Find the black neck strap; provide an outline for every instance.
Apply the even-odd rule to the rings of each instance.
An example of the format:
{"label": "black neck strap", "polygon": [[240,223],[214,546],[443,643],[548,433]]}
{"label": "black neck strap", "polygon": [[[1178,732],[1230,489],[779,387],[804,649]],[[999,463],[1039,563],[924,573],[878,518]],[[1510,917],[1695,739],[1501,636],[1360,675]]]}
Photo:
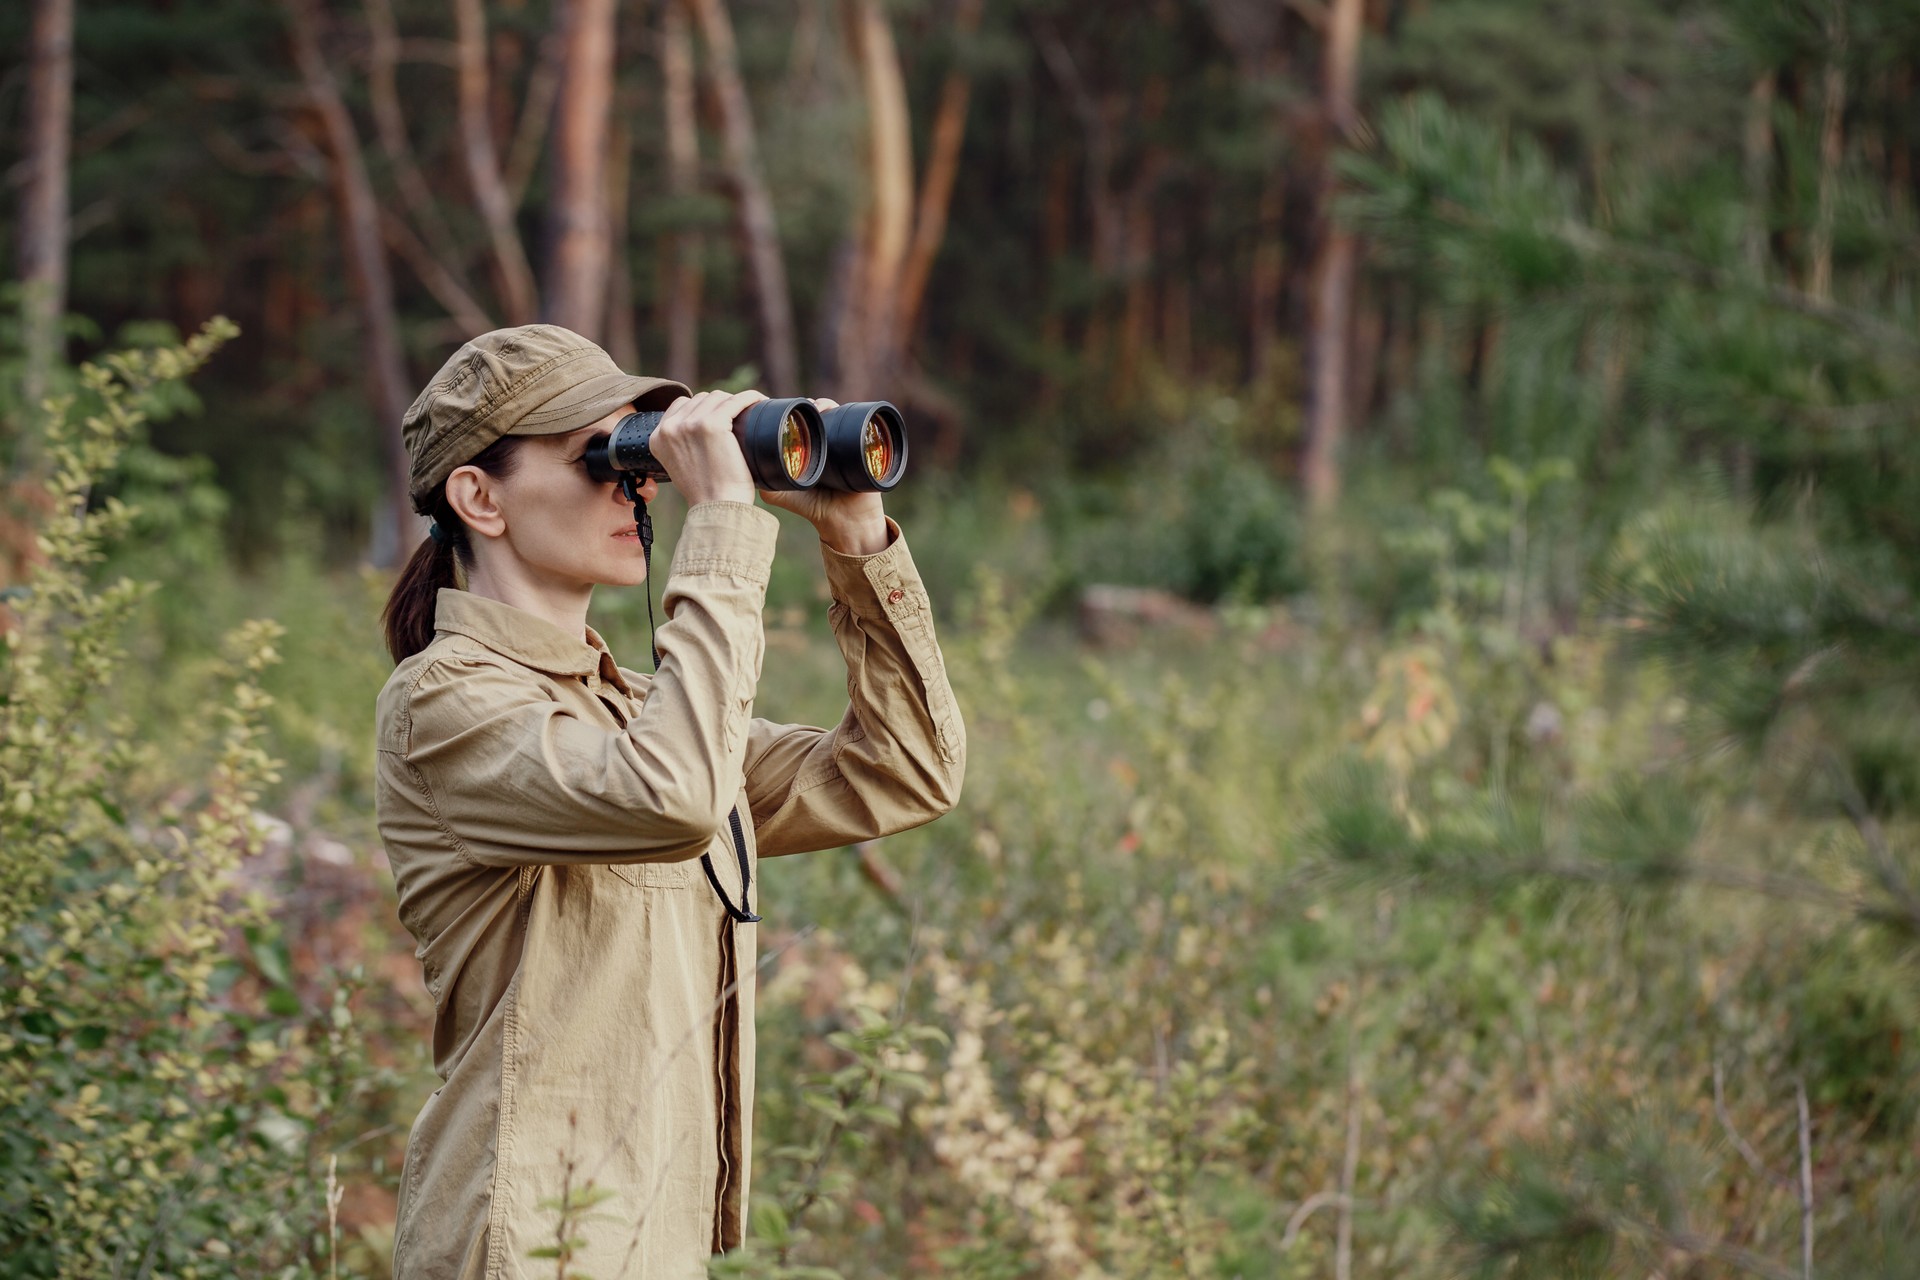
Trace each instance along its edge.
{"label": "black neck strap", "polygon": [[[741,872],[742,902],[737,907],[720,882],[709,852],[701,855],[701,864],[709,882],[731,919],[739,923],[761,922],[762,917],[748,909],[751,898],[751,867],[737,806],[729,810],[729,825]],[[659,670],[661,658],[655,639],[656,626],[652,602],[651,550],[654,538],[653,526],[646,502],[640,491],[640,478],[634,471],[621,472],[621,492],[633,507],[636,529],[643,551],[643,562],[647,571],[644,587],[647,595],[649,622],[649,641],[655,672]]]}

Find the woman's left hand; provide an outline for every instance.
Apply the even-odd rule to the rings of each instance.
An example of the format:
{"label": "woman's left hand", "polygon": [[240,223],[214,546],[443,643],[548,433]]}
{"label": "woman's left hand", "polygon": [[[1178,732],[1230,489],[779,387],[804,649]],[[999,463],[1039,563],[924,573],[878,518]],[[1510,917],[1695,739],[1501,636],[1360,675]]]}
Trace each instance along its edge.
{"label": "woman's left hand", "polygon": [[[813,524],[824,542],[838,552],[855,555],[874,554],[886,548],[889,537],[881,492],[845,492],[817,488],[803,490],[761,491],[760,497],[770,505],[793,512]],[[824,412],[839,406],[831,399],[814,399],[814,404]]]}

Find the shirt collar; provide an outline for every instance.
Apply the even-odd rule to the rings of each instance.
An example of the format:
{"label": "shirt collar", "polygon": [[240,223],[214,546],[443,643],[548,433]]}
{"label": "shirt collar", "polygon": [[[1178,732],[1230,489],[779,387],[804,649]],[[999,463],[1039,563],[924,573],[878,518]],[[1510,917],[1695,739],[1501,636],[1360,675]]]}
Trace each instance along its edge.
{"label": "shirt collar", "polygon": [[436,596],[435,631],[466,636],[517,663],[549,674],[583,679],[592,684],[595,676],[630,696],[632,692],[600,635],[592,627],[585,627],[584,637],[571,637],[548,621],[506,603],[454,588],[441,588]]}

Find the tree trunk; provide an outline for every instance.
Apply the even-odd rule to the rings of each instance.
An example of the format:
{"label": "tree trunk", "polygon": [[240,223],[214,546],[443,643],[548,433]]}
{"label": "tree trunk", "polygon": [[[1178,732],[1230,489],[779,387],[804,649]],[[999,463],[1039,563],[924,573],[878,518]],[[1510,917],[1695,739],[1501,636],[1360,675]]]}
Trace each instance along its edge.
{"label": "tree trunk", "polygon": [[[956,180],[970,97],[971,76],[958,65],[946,76],[932,126],[928,157],[917,197],[913,234],[901,272],[898,307],[898,329],[902,346],[910,343],[917,326],[931,269],[942,243]],[[985,0],[959,0],[955,18],[955,36],[962,42],[977,30]]]}
{"label": "tree trunk", "polygon": [[492,274],[506,323],[519,326],[535,319],[538,309],[534,278],[514,222],[514,202],[502,177],[492,126],[485,21],[481,0],[455,0],[459,128],[465,172],[488,236]]}
{"label": "tree trunk", "polygon": [[890,26],[879,0],[846,0],[842,9],[865,101],[867,134],[866,163],[867,205],[861,215],[855,241],[857,248],[839,340],[838,392],[842,399],[874,399],[890,394],[904,348],[897,329],[900,274],[912,232],[914,199],[910,125],[905,84]]}
{"label": "tree trunk", "polygon": [[[693,196],[699,184],[699,155],[693,47],[687,15],[679,0],[666,0],[661,39],[661,65],[669,192],[683,204]],[[701,302],[703,238],[697,229],[686,227],[670,234],[665,245],[664,319],[667,336],[666,375],[692,386],[697,385]]]}
{"label": "tree trunk", "polygon": [[[1747,221],[1744,240],[1744,259],[1755,283],[1765,282],[1771,246],[1771,193],[1774,138],[1772,115],[1777,92],[1777,73],[1771,69],[1758,77],[1749,90],[1743,144],[1743,171],[1747,200]],[[1743,503],[1753,491],[1754,459],[1750,442],[1737,438],[1731,446],[1730,470],[1734,495]]]}
{"label": "tree trunk", "polygon": [[1842,131],[1846,92],[1845,67],[1848,39],[1844,0],[1832,0],[1828,28],[1828,54],[1823,76],[1823,101],[1817,214],[1810,245],[1809,295],[1818,303],[1832,301],[1832,246],[1838,176],[1842,154]]}
{"label": "tree trunk", "polygon": [[1143,364],[1150,344],[1154,255],[1156,232],[1153,204],[1166,154],[1153,147],[1141,161],[1139,174],[1123,200],[1126,228],[1122,274],[1125,282],[1120,322],[1118,327],[1116,366],[1111,384],[1115,392],[1128,399],[1137,393]]}
{"label": "tree trunk", "polygon": [[609,223],[609,267],[606,286],[607,314],[605,322],[605,348],[619,366],[630,372],[638,371],[641,361],[632,286],[629,247],[629,206],[632,142],[627,121],[634,115],[625,101],[611,123],[605,199]]}
{"label": "tree trunk", "polygon": [[749,101],[741,78],[732,27],[722,0],[685,0],[707,46],[709,70],[720,111],[726,163],[736,204],[748,275],[756,301],[763,360],[762,389],[776,396],[797,392],[799,377],[796,340],[788,282],[771,198],[760,168]]}
{"label": "tree trunk", "polygon": [[1363,0],[1332,0],[1325,50],[1324,111],[1327,124],[1320,193],[1321,244],[1314,276],[1311,388],[1302,476],[1309,507],[1320,512],[1337,504],[1340,486],[1339,455],[1348,426],[1346,397],[1349,336],[1356,246],[1352,233],[1333,219],[1332,206],[1337,186],[1333,158],[1338,145],[1349,137],[1358,120],[1355,99]]}
{"label": "tree trunk", "polygon": [[424,244],[438,260],[438,273],[460,283],[460,291],[465,294],[464,265],[426,175],[422,172],[409,139],[397,79],[402,43],[391,0],[368,0],[364,5],[370,36],[368,94],[380,147],[407,211],[419,233],[411,238]]}
{"label": "tree trunk", "polygon": [[[1054,153],[1048,168],[1043,201],[1041,269],[1051,274],[1059,273],[1071,246],[1073,212],[1073,167],[1070,155],[1063,149]],[[1055,372],[1068,340],[1063,309],[1049,296],[1039,320],[1040,349],[1043,357],[1039,373],[1040,383],[1036,393],[1036,407],[1042,414],[1053,409],[1060,391]],[[1049,279],[1049,294],[1055,294],[1054,282]]]}
{"label": "tree trunk", "polygon": [[1772,116],[1777,89],[1777,74],[1770,69],[1754,81],[1749,93],[1744,135],[1744,171],[1748,208],[1748,219],[1744,246],[1746,263],[1756,279],[1764,278],[1769,249],[1770,223],[1769,219],[1773,139]]}
{"label": "tree trunk", "polygon": [[422,527],[408,496],[408,462],[400,425],[412,398],[405,367],[390,274],[383,246],[378,205],[369,180],[358,136],[335,80],[320,51],[315,0],[282,0],[289,22],[295,60],[320,126],[328,156],[343,247],[351,285],[361,312],[363,345],[370,396],[387,465],[387,498],[374,512],[369,558],[376,566],[389,567],[400,559],[403,544]]}
{"label": "tree trunk", "polygon": [[1285,266],[1284,218],[1286,167],[1276,162],[1269,172],[1261,190],[1256,217],[1257,228],[1249,279],[1248,372],[1251,383],[1264,383],[1272,369],[1278,338],[1279,314]]}
{"label": "tree trunk", "polygon": [[[48,393],[53,366],[63,357],[62,324],[66,301],[69,225],[69,162],[71,142],[74,0],[35,0],[30,39],[24,188],[19,205],[18,269],[23,291],[24,398],[30,413]],[[22,438],[22,452],[32,453],[32,441]]]}
{"label": "tree trunk", "polygon": [[611,255],[606,194],[606,159],[613,94],[616,0],[570,0],[560,90],[555,110],[552,155],[552,189],[548,205],[548,252],[544,311],[546,319],[598,341],[603,335],[606,310],[606,280]]}

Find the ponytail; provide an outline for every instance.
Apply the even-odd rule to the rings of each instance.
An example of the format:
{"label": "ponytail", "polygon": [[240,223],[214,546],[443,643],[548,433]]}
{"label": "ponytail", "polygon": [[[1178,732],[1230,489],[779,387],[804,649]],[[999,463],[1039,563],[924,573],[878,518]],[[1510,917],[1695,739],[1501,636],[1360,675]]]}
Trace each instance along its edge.
{"label": "ponytail", "polygon": [[451,542],[429,537],[423,540],[400,573],[382,615],[387,646],[396,664],[425,649],[432,641],[435,630],[435,609],[439,589],[456,587],[456,552]]}
{"label": "ponytail", "polygon": [[[464,524],[448,502],[444,479],[424,501],[416,499],[416,511],[434,522],[435,534],[422,541],[398,576],[381,617],[387,646],[396,664],[424,650],[433,641],[438,591],[459,586],[457,565],[471,566],[473,553]],[[518,467],[517,450],[525,437],[504,435],[463,465],[474,465],[491,476],[504,479]]]}

